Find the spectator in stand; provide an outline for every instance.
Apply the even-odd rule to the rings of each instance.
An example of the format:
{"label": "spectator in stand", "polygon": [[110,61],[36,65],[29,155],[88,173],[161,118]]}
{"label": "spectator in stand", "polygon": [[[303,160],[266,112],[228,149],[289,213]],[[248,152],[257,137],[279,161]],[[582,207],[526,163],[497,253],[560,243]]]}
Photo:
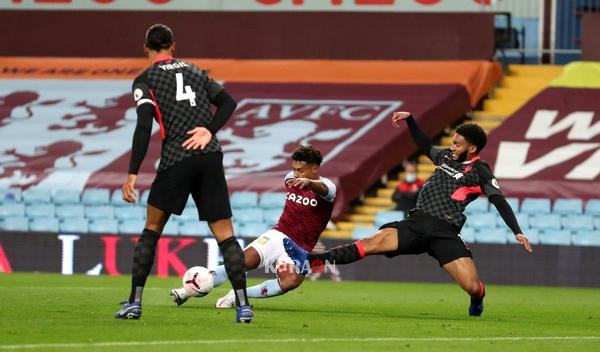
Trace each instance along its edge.
{"label": "spectator in stand", "polygon": [[417,163],[410,161],[404,162],[404,179],[398,183],[391,199],[396,203],[396,210],[404,211],[407,215],[409,210],[413,209],[416,205],[418,194],[425,182],[417,177],[418,173]]}

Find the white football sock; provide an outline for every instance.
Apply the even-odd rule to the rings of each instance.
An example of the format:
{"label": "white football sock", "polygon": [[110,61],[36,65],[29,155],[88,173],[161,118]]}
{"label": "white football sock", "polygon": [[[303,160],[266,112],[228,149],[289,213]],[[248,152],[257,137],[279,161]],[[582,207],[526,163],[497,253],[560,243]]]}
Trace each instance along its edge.
{"label": "white football sock", "polygon": [[221,285],[226,281],[228,280],[228,277],[224,265],[221,265],[214,269],[214,287],[217,287]]}
{"label": "white football sock", "polygon": [[265,298],[277,296],[281,295],[285,293],[281,288],[279,284],[278,279],[271,279],[273,280],[268,280],[258,285],[253,286],[247,288],[247,296],[251,298]]}

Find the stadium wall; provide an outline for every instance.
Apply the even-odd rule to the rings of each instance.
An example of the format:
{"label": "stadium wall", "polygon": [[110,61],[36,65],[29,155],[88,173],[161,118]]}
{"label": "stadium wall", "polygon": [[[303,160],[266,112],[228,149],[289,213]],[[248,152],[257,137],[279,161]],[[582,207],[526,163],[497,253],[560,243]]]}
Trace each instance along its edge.
{"label": "stadium wall", "polygon": [[128,11],[0,11],[0,33],[10,33],[10,39],[0,47],[0,56],[114,57],[142,57],[142,44],[146,28],[153,23],[166,23],[175,31],[179,56],[211,58],[302,59],[455,60],[491,59],[494,54],[494,15],[489,13],[388,13],[316,12],[150,12]]}
{"label": "stadium wall", "polygon": [[[137,236],[60,234],[52,233],[25,233],[1,232],[0,237],[0,272],[54,272],[66,274],[78,273],[118,275],[128,275],[131,270],[131,259]],[[477,244],[470,245],[481,277],[488,284],[507,284],[586,287],[600,287],[600,247],[554,246],[537,246],[531,255],[516,245],[493,245]],[[382,256],[370,257],[361,262],[338,267],[344,280],[439,282],[451,282],[450,277],[427,255],[414,256],[404,256],[388,259]],[[197,265],[214,267],[219,260],[218,246],[212,237],[171,237],[165,236],[159,242],[153,274],[160,276],[182,275],[188,266]],[[328,249],[348,241],[324,239],[324,243]],[[251,272],[252,277],[265,277],[264,273]],[[248,244],[254,238],[241,238]]]}

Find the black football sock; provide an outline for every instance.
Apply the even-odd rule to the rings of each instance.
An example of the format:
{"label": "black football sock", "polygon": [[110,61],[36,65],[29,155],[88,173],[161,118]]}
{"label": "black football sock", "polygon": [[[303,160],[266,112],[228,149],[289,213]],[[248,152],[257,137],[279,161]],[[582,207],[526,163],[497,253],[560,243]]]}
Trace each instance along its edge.
{"label": "black football sock", "polygon": [[223,257],[225,269],[234,290],[236,300],[236,304],[238,307],[246,305],[249,305],[246,289],[246,279],[245,256],[241,247],[234,236],[233,236],[219,243],[219,247]]}
{"label": "black football sock", "polygon": [[336,247],[326,252],[317,254],[309,254],[308,259],[311,265],[316,265],[315,260],[324,262],[320,264],[328,263],[337,264],[348,264],[359,260],[365,257],[366,254],[362,242],[358,241],[351,244]]}
{"label": "black football sock", "polygon": [[156,247],[160,234],[145,228],[139,238],[134,253],[131,288],[129,299],[130,304],[135,301],[140,302],[145,284],[154,262]]}

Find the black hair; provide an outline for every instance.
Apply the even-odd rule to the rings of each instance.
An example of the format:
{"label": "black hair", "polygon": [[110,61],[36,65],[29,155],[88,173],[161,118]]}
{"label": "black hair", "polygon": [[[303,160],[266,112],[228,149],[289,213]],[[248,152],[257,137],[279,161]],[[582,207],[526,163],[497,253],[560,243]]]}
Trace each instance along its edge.
{"label": "black hair", "polygon": [[301,145],[295,149],[292,154],[292,159],[295,161],[302,161],[308,163],[315,164],[320,166],[323,158],[321,152],[317,149],[309,145],[305,146]]}
{"label": "black hair", "polygon": [[162,49],[167,49],[171,47],[173,43],[173,33],[171,29],[167,26],[163,24],[155,24],[147,29],[145,40],[145,44],[147,48],[152,50],[159,51]]}
{"label": "black hair", "polygon": [[456,133],[462,136],[471,144],[477,147],[477,153],[481,152],[485,146],[487,142],[487,137],[485,131],[477,124],[468,123],[460,125],[456,128]]}

